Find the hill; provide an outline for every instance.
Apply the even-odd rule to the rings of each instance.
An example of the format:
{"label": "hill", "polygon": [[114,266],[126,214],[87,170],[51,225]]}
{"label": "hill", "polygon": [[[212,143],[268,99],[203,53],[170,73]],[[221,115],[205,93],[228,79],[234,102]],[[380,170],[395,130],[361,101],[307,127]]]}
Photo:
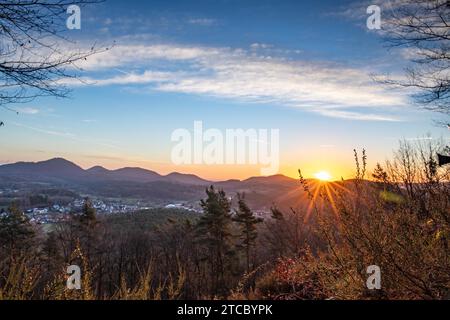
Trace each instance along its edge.
{"label": "hill", "polygon": [[0,166],[0,188],[16,189],[30,192],[44,189],[55,188],[88,195],[108,198],[139,199],[157,203],[170,203],[178,201],[187,203],[196,204],[203,198],[207,186],[213,185],[217,188],[222,189],[234,200],[237,193],[245,193],[249,205],[255,210],[269,211],[272,206],[276,205],[283,209],[306,207],[309,202],[302,188],[297,180],[279,174],[267,177],[253,177],[242,181],[238,180],[231,180],[215,182],[209,181],[192,174],[184,174],[176,172],[165,175],[147,169],[126,167],[115,170],[109,170],[98,165],[86,170],[70,161],[60,158],[56,158],[40,162],[21,162]]}

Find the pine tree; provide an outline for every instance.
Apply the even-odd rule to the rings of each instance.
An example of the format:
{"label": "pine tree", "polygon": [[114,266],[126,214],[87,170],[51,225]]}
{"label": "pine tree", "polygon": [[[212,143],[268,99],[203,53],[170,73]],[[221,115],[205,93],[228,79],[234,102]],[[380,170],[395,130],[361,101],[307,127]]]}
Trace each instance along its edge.
{"label": "pine tree", "polygon": [[286,226],[289,225],[288,219],[286,219],[285,214],[281,211],[274,205],[271,209],[271,214],[270,218],[266,220],[265,225],[266,230],[263,234],[264,238],[264,242],[267,247],[273,256],[278,258],[283,256],[288,249],[288,245],[286,240],[288,232]]}
{"label": "pine tree", "polygon": [[52,231],[47,234],[47,239],[44,241],[42,251],[46,265],[47,271],[52,271],[56,270],[61,266],[63,259],[60,251],[58,235],[56,231]]}
{"label": "pine tree", "polygon": [[32,245],[35,235],[35,231],[28,217],[22,211],[17,204],[13,203],[6,211],[0,215],[0,251],[8,252],[11,257],[18,251],[28,250]]}
{"label": "pine tree", "polygon": [[231,217],[231,203],[227,198],[225,192],[221,190],[217,191],[212,186],[206,190],[207,198],[200,203],[204,213],[197,224],[197,240],[206,247],[209,254],[208,261],[210,265],[212,284],[212,288],[213,294],[219,293],[226,294],[225,274],[227,270],[227,258],[232,253],[231,248],[231,236],[230,228],[232,220]]}
{"label": "pine tree", "polygon": [[91,260],[96,251],[98,236],[98,224],[95,207],[94,208],[90,199],[86,197],[80,214],[75,217],[75,230],[77,235],[75,239],[72,239],[72,243],[71,247],[75,246],[78,241],[83,251],[86,255],[89,261]]}
{"label": "pine tree", "polygon": [[81,224],[84,226],[89,228],[95,226],[97,222],[96,211],[94,207],[93,208],[92,203],[89,198],[86,198],[83,206],[81,214],[79,218]]}
{"label": "pine tree", "polygon": [[376,182],[381,182],[385,184],[386,184],[388,179],[388,175],[387,173],[382,167],[379,163],[377,163],[373,173],[372,176]]}
{"label": "pine tree", "polygon": [[257,218],[247,205],[245,201],[245,195],[238,194],[238,210],[236,210],[234,215],[233,220],[238,223],[241,233],[240,238],[241,242],[238,246],[244,250],[246,261],[246,270],[248,274],[250,271],[250,258],[252,249],[255,245],[256,239],[258,234],[257,231],[257,224],[264,220],[260,218]]}

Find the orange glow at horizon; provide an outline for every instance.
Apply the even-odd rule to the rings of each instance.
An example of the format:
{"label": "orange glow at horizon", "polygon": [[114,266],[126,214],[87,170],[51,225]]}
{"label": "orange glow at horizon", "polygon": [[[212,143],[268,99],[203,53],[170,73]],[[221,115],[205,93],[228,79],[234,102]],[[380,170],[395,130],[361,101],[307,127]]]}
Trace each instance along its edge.
{"label": "orange glow at horizon", "polygon": [[[99,165],[111,170],[127,167],[139,167],[145,169],[154,171],[160,174],[165,175],[174,172],[197,175],[201,178],[213,181],[221,181],[233,179],[244,180],[251,177],[261,176],[261,168],[264,166],[256,165],[184,165],[178,166],[173,164],[162,157],[153,161],[147,160],[145,156],[137,157],[130,157],[120,154],[111,154],[99,156],[89,156],[71,153],[50,153],[37,156],[18,154],[17,159],[11,159],[9,163],[20,161],[43,161],[57,157],[62,157],[86,169]],[[346,159],[338,159],[334,156],[333,161],[328,162],[325,158],[318,157],[315,161],[311,159],[300,161],[296,161],[292,159],[280,164],[278,173],[294,179],[299,179],[299,175],[298,171],[300,168],[305,179],[316,179],[316,174],[326,168],[328,173],[332,173],[330,179],[335,180],[353,178],[353,167],[351,165],[346,165]]]}
{"label": "orange glow at horizon", "polygon": [[329,181],[333,178],[332,177],[329,172],[325,171],[320,171],[314,174],[315,178],[321,181]]}

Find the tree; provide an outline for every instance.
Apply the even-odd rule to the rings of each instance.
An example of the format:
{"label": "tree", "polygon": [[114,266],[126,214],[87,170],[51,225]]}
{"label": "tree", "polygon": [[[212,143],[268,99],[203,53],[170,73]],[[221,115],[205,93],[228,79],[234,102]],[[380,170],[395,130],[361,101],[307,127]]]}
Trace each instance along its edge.
{"label": "tree", "polygon": [[96,215],[96,211],[92,204],[91,200],[88,198],[86,198],[83,205],[81,214],[79,217],[80,224],[88,228],[90,228],[96,225],[97,221]]}
{"label": "tree", "polygon": [[406,70],[406,80],[379,79],[383,82],[396,86],[416,89],[418,93],[414,95],[417,101],[428,109],[450,115],[450,5],[449,0],[399,0],[390,2],[394,4],[391,8],[384,10],[382,29],[387,42],[390,46],[404,48],[413,65]]}
{"label": "tree", "polygon": [[207,198],[200,203],[204,213],[197,224],[197,240],[206,247],[208,254],[207,258],[210,265],[212,284],[212,294],[219,293],[225,294],[226,285],[225,282],[225,277],[227,262],[227,258],[231,253],[231,237],[230,226],[232,221],[230,212],[231,208],[231,204],[223,190],[216,191],[212,185],[206,190]]}
{"label": "tree", "polygon": [[60,250],[57,233],[54,231],[49,232],[47,237],[43,244],[42,250],[44,255],[44,260],[46,264],[46,269],[52,271],[58,270],[58,269],[62,264],[63,258],[60,252]]}
{"label": "tree", "polygon": [[77,63],[100,51],[93,46],[89,49],[81,49],[73,50],[67,48],[71,42],[63,35],[67,30],[66,21],[69,16],[66,11],[70,5],[83,6],[101,1],[94,0],[2,0],[0,4],[0,106],[7,110],[18,112],[6,105],[13,103],[22,103],[30,101],[39,96],[48,96],[65,97],[68,93],[67,87],[63,86],[59,80],[66,78],[74,78],[72,71],[77,68]]}
{"label": "tree", "polygon": [[58,225],[58,237],[62,240],[64,258],[67,260],[74,251],[75,251],[78,246],[90,261],[97,253],[97,249],[99,245],[100,235],[99,221],[97,219],[96,212],[89,198],[86,198],[80,212],[78,213],[73,213],[71,219],[66,223],[62,223]]}
{"label": "tree", "polygon": [[78,222],[77,224],[78,230],[78,240],[83,250],[90,259],[94,252],[97,245],[97,227],[98,223],[96,215],[96,211],[92,204],[91,200],[88,198],[86,198],[83,205],[81,213],[77,218]]}
{"label": "tree", "polygon": [[8,252],[12,258],[19,251],[28,250],[32,245],[32,241],[35,235],[35,231],[29,219],[17,205],[14,202],[7,210],[7,212],[0,215],[0,247],[2,252]]}
{"label": "tree", "polygon": [[240,227],[241,234],[240,237],[241,242],[239,245],[245,253],[246,261],[246,269],[247,275],[250,271],[250,260],[251,252],[255,245],[256,240],[258,235],[257,228],[257,224],[264,220],[260,218],[257,218],[247,205],[245,201],[245,194],[238,194],[238,210],[236,210],[233,219]]}
{"label": "tree", "polygon": [[388,181],[388,175],[387,173],[380,164],[381,163],[377,163],[373,173],[372,172],[372,177],[376,182],[383,183],[387,183]]}

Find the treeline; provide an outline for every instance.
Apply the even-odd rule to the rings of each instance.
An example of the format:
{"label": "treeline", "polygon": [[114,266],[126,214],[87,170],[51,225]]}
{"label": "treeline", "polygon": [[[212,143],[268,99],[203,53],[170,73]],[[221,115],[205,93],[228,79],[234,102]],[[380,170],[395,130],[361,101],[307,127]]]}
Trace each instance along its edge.
{"label": "treeline", "polygon": [[[200,215],[178,210],[156,209],[128,214],[121,214],[98,217],[88,198],[81,212],[72,214],[69,220],[55,225],[47,226],[48,231],[32,224],[15,203],[0,216],[0,298],[29,299],[67,299],[71,298],[94,299],[179,299],[226,298],[245,275],[249,274],[260,262],[256,247],[258,235],[263,220],[255,216],[246,203],[244,195],[238,194],[238,208],[232,209],[231,200],[224,192],[211,187],[206,190],[206,198],[200,202],[204,213]],[[83,271],[82,288],[79,292],[65,289],[66,269],[68,265],[79,265]]]}

